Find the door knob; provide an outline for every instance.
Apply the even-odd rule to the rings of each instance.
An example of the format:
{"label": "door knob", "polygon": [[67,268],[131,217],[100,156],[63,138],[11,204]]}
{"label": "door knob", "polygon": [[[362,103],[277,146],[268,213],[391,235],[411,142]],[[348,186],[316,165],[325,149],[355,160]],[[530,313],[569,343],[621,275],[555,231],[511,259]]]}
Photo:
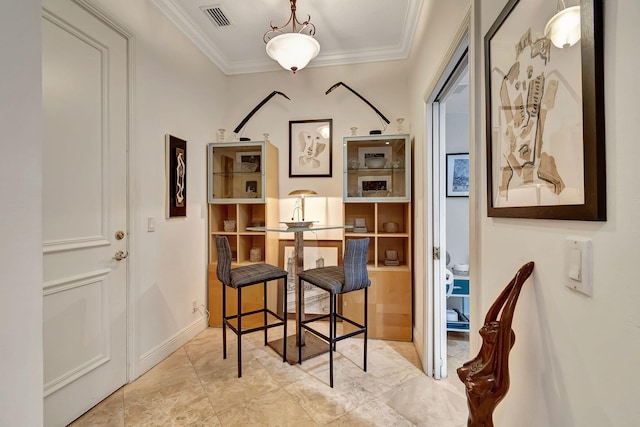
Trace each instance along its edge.
{"label": "door knob", "polygon": [[127,251],[117,251],[114,256],[113,259],[117,260],[115,261],[120,261],[128,257],[128,255],[129,255]]}
{"label": "door knob", "polygon": [[120,230],[118,230],[115,234],[115,238],[118,240],[122,240],[125,236],[125,235],[124,231]]}

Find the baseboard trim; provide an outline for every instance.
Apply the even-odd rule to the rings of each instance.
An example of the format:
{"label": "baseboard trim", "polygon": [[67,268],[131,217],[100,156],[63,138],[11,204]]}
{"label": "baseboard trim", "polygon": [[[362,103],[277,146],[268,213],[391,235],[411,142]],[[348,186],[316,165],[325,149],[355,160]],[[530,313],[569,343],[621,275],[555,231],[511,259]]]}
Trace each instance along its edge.
{"label": "baseboard trim", "polygon": [[202,317],[156,347],[140,357],[134,370],[135,374],[135,378],[131,378],[130,383],[137,378],[148,371],[166,358],[208,327],[206,317]]}

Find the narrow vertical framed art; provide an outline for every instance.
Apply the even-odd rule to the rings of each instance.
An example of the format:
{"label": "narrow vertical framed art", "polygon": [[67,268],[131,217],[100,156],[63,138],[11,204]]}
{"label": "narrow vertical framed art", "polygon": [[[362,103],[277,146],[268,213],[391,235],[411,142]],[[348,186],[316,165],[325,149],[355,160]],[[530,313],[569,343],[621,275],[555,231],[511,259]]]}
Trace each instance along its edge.
{"label": "narrow vertical framed art", "polygon": [[567,6],[580,2],[581,38],[575,45],[556,47],[545,35],[545,25],[557,11],[556,2],[544,0],[510,0],[485,36],[485,78],[488,217],[502,217],[602,221],[606,220],[606,193],[604,104],[602,0],[567,0]]}
{"label": "narrow vertical framed art", "polygon": [[182,217],[186,217],[187,193],[187,142],[172,135],[165,134],[166,156],[167,201],[166,214],[167,218]]}

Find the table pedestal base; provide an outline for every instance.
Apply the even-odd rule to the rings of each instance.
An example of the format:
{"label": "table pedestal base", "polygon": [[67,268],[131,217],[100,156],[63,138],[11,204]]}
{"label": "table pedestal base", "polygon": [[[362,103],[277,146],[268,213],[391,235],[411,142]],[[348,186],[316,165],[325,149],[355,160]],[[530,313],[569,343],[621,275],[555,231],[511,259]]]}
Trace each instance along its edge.
{"label": "table pedestal base", "polygon": [[[310,333],[305,333],[305,344],[302,349],[302,361],[307,360],[329,351],[329,344],[314,335]],[[287,337],[287,362],[292,365],[298,363],[298,348],[296,344],[296,335],[291,335]],[[282,338],[269,342],[268,345],[282,357],[283,340]]]}

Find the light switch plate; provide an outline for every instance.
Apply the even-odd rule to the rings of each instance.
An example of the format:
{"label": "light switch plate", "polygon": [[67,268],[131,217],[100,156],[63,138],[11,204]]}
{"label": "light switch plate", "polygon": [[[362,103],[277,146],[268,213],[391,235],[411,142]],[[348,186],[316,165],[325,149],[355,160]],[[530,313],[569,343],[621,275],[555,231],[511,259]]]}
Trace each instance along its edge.
{"label": "light switch plate", "polygon": [[564,280],[565,286],[589,296],[592,296],[592,243],[590,239],[579,237],[567,237],[565,241],[565,257]]}
{"label": "light switch plate", "polygon": [[154,232],[155,230],[155,218],[153,217],[148,217],[147,220],[147,231],[150,232]]}

